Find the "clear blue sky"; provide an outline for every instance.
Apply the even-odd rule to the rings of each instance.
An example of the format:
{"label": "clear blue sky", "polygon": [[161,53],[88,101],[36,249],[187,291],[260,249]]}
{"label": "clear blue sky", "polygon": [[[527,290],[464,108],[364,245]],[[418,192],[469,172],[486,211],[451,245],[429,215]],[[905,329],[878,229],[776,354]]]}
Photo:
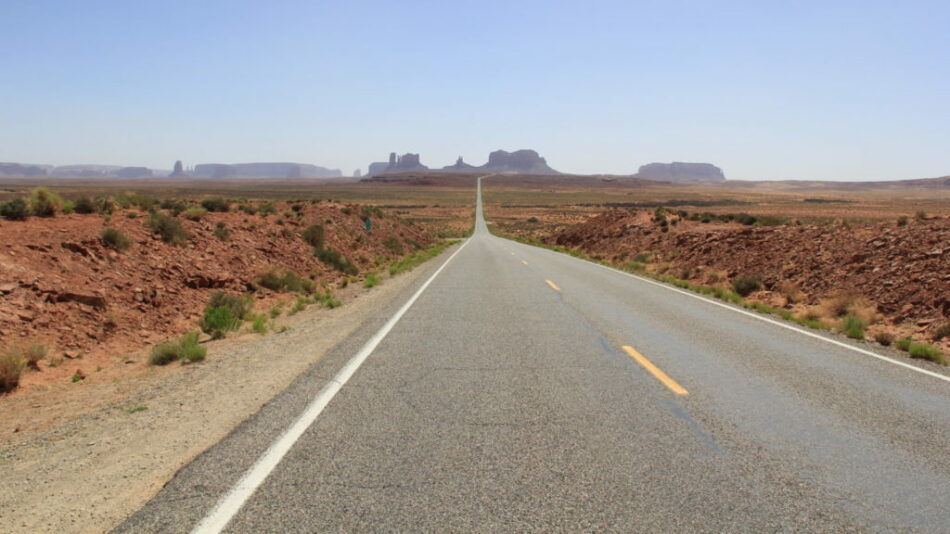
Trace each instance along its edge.
{"label": "clear blue sky", "polygon": [[472,164],[483,164],[492,149],[535,148],[559,171],[629,173],[651,160],[714,162],[735,179],[888,179],[950,175],[950,1],[900,2],[515,1],[270,2],[220,1],[105,2],[0,0],[0,160],[36,163],[105,163],[169,168],[177,158],[189,165],[204,162],[293,161],[314,163],[351,172],[393,152],[419,152],[430,167],[451,164],[459,154]]}

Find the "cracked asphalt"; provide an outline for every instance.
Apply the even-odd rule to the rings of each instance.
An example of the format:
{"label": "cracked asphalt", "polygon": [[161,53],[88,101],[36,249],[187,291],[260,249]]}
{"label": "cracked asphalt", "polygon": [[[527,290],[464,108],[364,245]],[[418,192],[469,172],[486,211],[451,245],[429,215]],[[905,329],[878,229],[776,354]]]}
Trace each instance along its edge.
{"label": "cracked asphalt", "polygon": [[[950,466],[945,453],[950,430],[950,383],[931,377],[564,255],[490,236],[478,211],[475,234],[408,311],[226,527],[226,532],[580,532],[950,532]],[[410,288],[224,440],[189,464],[147,505],[117,528],[116,532],[188,532],[231,487],[339,369],[417,288]],[[636,349],[690,393],[678,396],[622,350],[624,344]],[[433,271],[450,256],[446,254],[422,268]]]}

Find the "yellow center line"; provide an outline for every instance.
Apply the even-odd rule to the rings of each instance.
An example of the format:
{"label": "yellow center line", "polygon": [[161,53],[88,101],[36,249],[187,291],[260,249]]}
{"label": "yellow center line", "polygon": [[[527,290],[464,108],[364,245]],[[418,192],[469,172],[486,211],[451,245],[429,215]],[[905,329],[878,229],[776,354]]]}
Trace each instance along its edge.
{"label": "yellow center line", "polygon": [[524,260],[520,261],[525,265],[528,265],[528,262]]}
{"label": "yellow center line", "polygon": [[651,362],[629,345],[625,345],[621,348],[626,352],[636,361],[655,377],[665,385],[672,391],[678,395],[688,395],[688,391]]}
{"label": "yellow center line", "polygon": [[545,280],[548,285],[552,288],[557,291],[561,291],[561,290],[555,283],[550,280]]}

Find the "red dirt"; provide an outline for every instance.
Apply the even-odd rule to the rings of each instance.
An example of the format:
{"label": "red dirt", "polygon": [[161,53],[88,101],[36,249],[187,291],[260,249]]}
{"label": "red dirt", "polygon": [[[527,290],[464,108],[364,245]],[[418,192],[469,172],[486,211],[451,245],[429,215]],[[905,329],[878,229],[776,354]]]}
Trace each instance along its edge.
{"label": "red dirt", "polygon": [[556,232],[543,240],[549,244],[581,249],[593,256],[621,263],[642,252],[655,253],[654,267],[679,277],[689,268],[689,279],[708,284],[711,273],[724,272],[731,279],[740,276],[759,276],[766,290],[776,291],[782,282],[793,281],[805,294],[810,305],[839,293],[855,294],[868,298],[892,325],[905,324],[925,340],[932,329],[950,319],[950,218],[942,217],[909,221],[905,227],[893,223],[846,226],[800,226],[748,227],[737,223],[711,224],[681,220],[664,233],[647,212],[634,213],[624,210],[612,210],[578,225]]}
{"label": "red dirt", "polygon": [[[331,288],[345,277],[314,257],[313,248],[298,236],[310,224],[324,225],[326,248],[341,252],[364,273],[386,266],[376,264],[377,257],[394,257],[384,244],[387,238],[398,237],[406,252],[414,250],[408,240],[426,246],[433,240],[426,232],[391,216],[372,215],[372,231],[365,230],[359,206],[325,203],[305,204],[300,217],[249,215],[241,212],[207,213],[201,221],[180,221],[191,237],[183,248],[164,243],[143,226],[144,213],[133,210],[116,212],[108,223],[99,215],[62,215],[52,218],[31,218],[23,222],[0,221],[0,348],[37,341],[51,348],[50,358],[41,363],[42,372],[25,372],[20,387],[69,380],[80,368],[87,374],[95,369],[123,364],[123,355],[194,329],[211,292],[244,293],[254,288],[253,279],[271,266],[291,269]],[[116,228],[133,240],[125,252],[117,252],[103,243],[98,234],[106,227]],[[254,293],[259,310],[281,299],[280,295],[261,288]],[[231,235],[226,242],[213,236],[217,222],[224,222]],[[289,210],[290,204],[278,203],[278,212]],[[51,368],[50,360],[61,364]]]}

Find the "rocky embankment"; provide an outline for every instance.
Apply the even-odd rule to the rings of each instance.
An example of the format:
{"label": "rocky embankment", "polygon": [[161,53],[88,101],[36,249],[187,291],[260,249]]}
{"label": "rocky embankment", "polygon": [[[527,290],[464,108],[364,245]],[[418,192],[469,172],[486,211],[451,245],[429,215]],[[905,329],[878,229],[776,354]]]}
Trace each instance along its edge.
{"label": "rocky embankment", "polygon": [[[312,204],[266,203],[276,212],[266,216],[257,209],[208,212],[191,221],[184,213],[176,217],[189,237],[181,246],[164,242],[144,224],[149,214],[136,209],[118,210],[109,217],[93,214],[73,214],[16,221],[0,220],[0,347],[39,342],[51,349],[51,357],[77,358],[95,352],[132,351],[194,329],[212,291],[223,291],[236,294],[252,292],[261,307],[279,299],[277,294],[254,283],[259,275],[272,268],[287,269],[312,280],[318,291],[337,287],[348,275],[315,257],[314,247],[300,236],[312,224],[323,227],[323,248],[343,255],[362,273],[385,268],[386,263],[433,242],[427,232],[371,208],[327,202]],[[100,232],[111,227],[130,239],[129,247],[120,251],[103,240]]]}
{"label": "rocky embankment", "polygon": [[660,224],[653,213],[614,210],[544,238],[548,244],[581,249],[590,255],[623,264],[639,254],[650,270],[709,285],[724,284],[739,277],[755,277],[761,280],[762,290],[752,295],[753,299],[788,308],[812,306],[839,295],[856,295],[868,300],[884,318],[880,324],[898,329],[895,333],[912,334],[923,339],[930,339],[935,329],[950,320],[950,218],[927,218],[888,223],[823,226],[810,225],[748,226],[737,223],[705,223],[683,219],[673,214],[666,214],[667,224]]}

